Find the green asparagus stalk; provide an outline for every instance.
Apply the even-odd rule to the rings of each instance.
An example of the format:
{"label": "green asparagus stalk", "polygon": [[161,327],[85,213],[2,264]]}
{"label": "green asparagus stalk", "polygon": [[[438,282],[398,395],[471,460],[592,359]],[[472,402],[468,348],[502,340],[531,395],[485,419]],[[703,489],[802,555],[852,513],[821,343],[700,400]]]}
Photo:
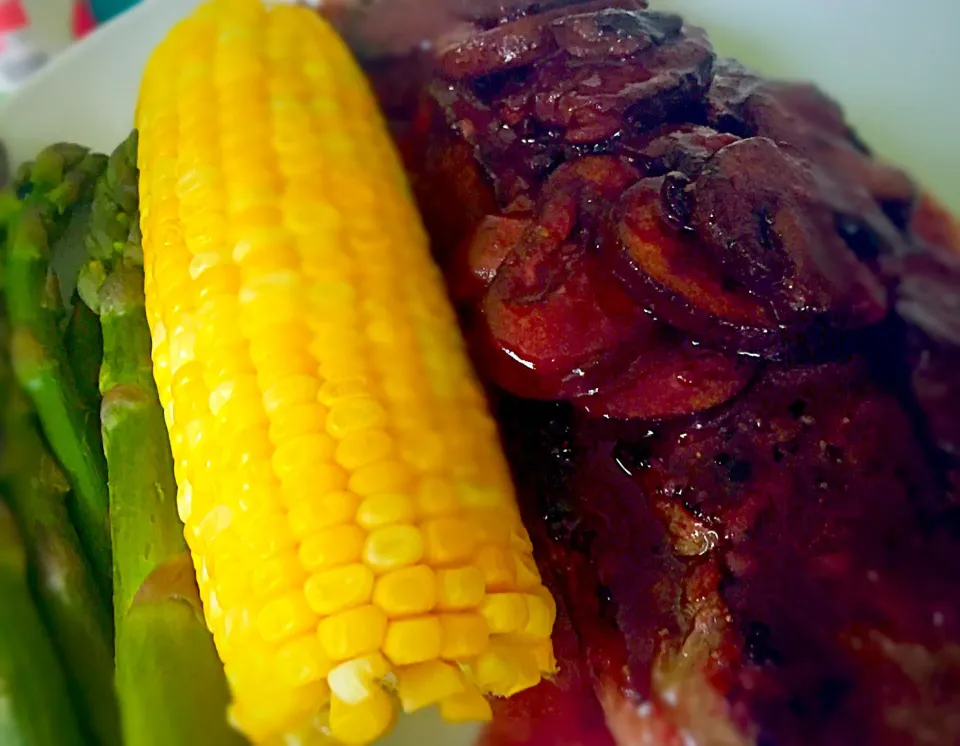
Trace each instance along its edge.
{"label": "green asparagus stalk", "polygon": [[142,269],[118,262],[100,291],[100,313],[104,342],[104,360],[101,372],[102,399],[101,421],[110,477],[112,537],[115,551],[114,574],[114,606],[118,628],[141,586],[156,567],[186,549],[182,527],[177,514],[173,462],[161,407],[152,374],[150,333],[144,310]]}
{"label": "green asparagus stalk", "polygon": [[112,621],[107,604],[88,569],[77,535],[67,513],[65,500],[69,489],[68,483],[40,437],[25,397],[17,389],[11,389],[3,414],[6,443],[0,459],[0,479],[5,483],[8,501],[20,524],[29,562],[29,581],[40,611],[66,670],[69,689],[89,728],[89,735],[101,746],[120,746],[118,708],[113,683],[113,656]]}
{"label": "green asparagus stalk", "polygon": [[76,714],[71,703],[64,674],[29,592],[26,575],[26,557],[13,516],[8,507],[0,500],[0,628],[0,742],[6,746],[84,746]]}
{"label": "green asparagus stalk", "polygon": [[[38,423],[27,398],[13,380],[9,352],[9,328],[2,310],[4,297],[0,293],[0,430],[4,435],[0,458],[0,481],[23,536],[27,560],[29,586],[59,658],[66,671],[68,689],[76,706],[83,714],[81,725],[90,743],[102,746],[120,746],[119,716],[113,681],[113,628],[108,599],[97,585],[84,555],[66,506],[69,484],[40,434]],[[0,215],[0,250],[5,250],[7,219],[16,213],[18,206]],[[94,315],[95,331],[99,334],[99,322]]]}
{"label": "green asparagus stalk", "polygon": [[89,248],[96,257],[83,275],[90,282],[83,294],[89,298],[95,288],[103,333],[104,354],[100,380],[102,396],[101,423],[110,480],[110,517],[114,559],[117,679],[125,746],[242,745],[245,740],[227,724],[225,716],[228,694],[224,673],[203,618],[194,572],[177,511],[173,464],[164,419],[152,373],[150,333],[144,309],[142,255],[140,251],[136,191],[136,143],[134,135],[115,152],[94,197],[93,220],[104,218],[103,230]]}
{"label": "green asparagus stalk", "polygon": [[40,154],[29,173],[29,181],[18,186],[24,202],[12,221],[6,266],[7,305],[13,329],[11,346],[16,375],[35,405],[49,443],[68,474],[75,495],[70,505],[78,531],[101,587],[109,594],[111,569],[106,478],[106,467],[95,421],[87,417],[74,373],[69,363],[60,328],[62,303],[55,275],[49,269],[50,243],[64,232],[72,207],[91,196],[94,181],[104,167],[105,158],[78,154],[83,150],[59,145]]}
{"label": "green asparagus stalk", "polygon": [[70,318],[64,336],[67,356],[76,379],[78,393],[83,404],[85,412],[94,416],[96,422],[99,418],[100,399],[99,388],[99,375],[103,351],[102,346],[102,333],[98,317],[81,299],[78,293],[74,293]]}
{"label": "green asparagus stalk", "polygon": [[[83,301],[75,286],[71,294],[69,317],[65,325],[64,340],[68,360],[74,372],[78,391],[90,422],[90,430],[99,434],[99,412],[100,406],[99,373],[102,357],[102,334],[98,317]],[[52,247],[51,270],[71,285],[78,280],[78,273],[86,258],[86,244],[89,233],[94,229],[91,202],[78,205],[64,234]]]}
{"label": "green asparagus stalk", "polygon": [[212,639],[203,622],[199,595],[189,554],[183,552],[153,572],[134,600],[118,633],[117,684],[121,699],[124,741],[127,746],[181,746],[185,744],[202,744],[206,746],[245,746],[245,739],[227,724],[228,690]]}
{"label": "green asparagus stalk", "polygon": [[[136,236],[139,216],[138,209],[137,135],[135,131],[109,156],[104,176],[97,181],[95,188],[89,228],[86,238],[86,247],[92,258],[108,261],[117,258],[130,249],[139,250],[140,246]],[[142,263],[142,255],[138,263]]]}

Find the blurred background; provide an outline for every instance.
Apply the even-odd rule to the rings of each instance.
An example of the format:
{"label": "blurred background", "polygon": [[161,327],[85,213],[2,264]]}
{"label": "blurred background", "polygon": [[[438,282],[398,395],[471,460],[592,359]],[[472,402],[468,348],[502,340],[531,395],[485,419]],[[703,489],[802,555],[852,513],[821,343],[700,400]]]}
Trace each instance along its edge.
{"label": "blurred background", "polygon": [[[960,3],[955,0],[749,0],[649,0],[654,8],[674,11],[707,28],[717,50],[771,75],[813,80],[843,104],[849,119],[879,154],[908,168],[960,214],[960,150],[955,143],[955,124],[960,118],[960,46],[955,42],[960,23]],[[0,95],[12,89],[91,28],[134,5],[138,0],[0,0]],[[446,0],[368,0],[372,3],[404,8],[404,13],[430,13]],[[355,0],[317,0],[314,4],[359,1]],[[912,133],[921,130],[926,134],[920,139]],[[166,0],[141,0],[160,3]]]}
{"label": "blurred background", "polygon": [[960,3],[955,0],[708,0],[651,0],[651,6],[680,13],[706,28],[718,53],[734,57],[770,76],[811,79],[842,104],[848,118],[870,146],[887,158],[904,166],[939,195],[960,216],[960,148],[956,143],[957,123],[960,119],[960,44],[956,43],[960,26]]}

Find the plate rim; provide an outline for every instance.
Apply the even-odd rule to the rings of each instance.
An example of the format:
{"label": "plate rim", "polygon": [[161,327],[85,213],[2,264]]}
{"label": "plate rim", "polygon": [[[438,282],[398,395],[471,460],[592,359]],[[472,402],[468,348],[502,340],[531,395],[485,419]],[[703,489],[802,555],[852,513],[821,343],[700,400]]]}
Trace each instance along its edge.
{"label": "plate rim", "polygon": [[21,99],[30,94],[31,90],[44,84],[47,79],[60,73],[61,69],[70,65],[73,60],[90,53],[90,49],[111,35],[122,32],[125,26],[136,23],[139,18],[162,0],[143,0],[138,4],[133,6],[97,27],[90,33],[54,55],[37,71],[0,101],[0,122],[2,122],[9,110],[15,108]]}

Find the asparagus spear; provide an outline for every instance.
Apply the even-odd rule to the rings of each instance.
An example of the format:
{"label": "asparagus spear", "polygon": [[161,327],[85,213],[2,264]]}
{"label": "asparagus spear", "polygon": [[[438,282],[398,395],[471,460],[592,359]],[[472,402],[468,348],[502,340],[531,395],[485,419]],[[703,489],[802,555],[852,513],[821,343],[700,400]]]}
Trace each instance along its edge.
{"label": "asparagus spear", "polygon": [[0,461],[0,478],[5,484],[8,500],[20,524],[29,561],[29,580],[42,616],[66,669],[69,688],[75,702],[85,715],[84,722],[95,742],[103,746],[120,746],[118,709],[113,684],[112,620],[108,608],[86,564],[75,530],[68,517],[65,500],[69,488],[65,478],[40,437],[25,397],[12,387],[3,414],[6,442]]}
{"label": "asparagus spear", "polygon": [[135,131],[109,156],[105,173],[96,183],[90,221],[90,227],[86,237],[86,245],[90,256],[102,260],[112,260],[131,248],[139,251],[139,242],[135,239],[139,218],[138,207],[137,136]]}
{"label": "asparagus spear", "polygon": [[157,566],[186,549],[182,526],[177,515],[173,463],[158,396],[152,376],[150,333],[144,310],[142,269],[118,261],[100,291],[100,313],[104,342],[104,360],[101,372],[103,398],[101,421],[110,477],[112,537],[115,551],[114,574],[114,606],[118,627],[141,586]]}
{"label": "asparagus spear", "polygon": [[110,513],[114,560],[117,676],[124,738],[126,746],[179,746],[184,743],[223,746],[245,743],[242,737],[228,726],[225,715],[228,695],[224,673],[204,621],[192,565],[177,512],[173,464],[162,411],[152,373],[150,334],[144,307],[142,256],[140,251],[136,191],[136,143],[135,134],[115,151],[94,198],[93,221],[103,220],[103,230],[89,247],[96,257],[83,275],[90,282],[83,294],[89,298],[95,288],[103,332],[104,354],[100,380],[103,397],[101,420],[110,481]]}
{"label": "asparagus spear", "polygon": [[81,299],[78,293],[74,293],[71,313],[64,337],[68,359],[76,377],[77,389],[86,412],[91,413],[98,419],[100,403],[99,386],[98,382],[102,355],[102,334],[99,320],[96,315]]}
{"label": "asparagus spear", "polygon": [[225,678],[212,639],[203,622],[192,562],[188,553],[182,552],[152,573],[133,602],[118,633],[117,684],[120,693],[124,741],[127,746],[181,746],[185,744],[203,744],[207,746],[243,746],[247,741],[228,725],[226,715],[228,693]]}
{"label": "asparagus spear", "polygon": [[[104,746],[120,746],[119,715],[113,684],[112,619],[107,599],[98,587],[84,557],[78,536],[68,514],[66,501],[70,486],[40,434],[35,416],[26,397],[13,380],[8,349],[9,329],[6,318],[0,312],[0,430],[4,435],[0,458],[0,483],[6,492],[9,505],[17,519],[23,536],[28,563],[28,581],[40,613],[66,671],[68,688],[75,704],[82,710],[84,730],[91,742]],[[7,224],[0,221],[0,249],[4,248]],[[0,310],[4,299],[0,294]]]}
{"label": "asparagus spear", "polygon": [[71,143],[57,143],[42,150],[33,161],[24,162],[17,170],[13,182],[15,193],[21,198],[25,197],[36,189],[43,191],[49,191],[61,183],[66,173],[74,168],[89,154],[89,150],[83,146]]}
{"label": "asparagus spear", "polygon": [[0,743],[8,746],[84,746],[76,715],[71,704],[64,675],[29,593],[26,577],[26,557],[13,517],[8,507],[0,500],[0,628]]}
{"label": "asparagus spear", "polygon": [[69,477],[75,498],[70,505],[77,528],[101,587],[109,594],[110,582],[110,553],[106,469],[96,424],[86,417],[77,382],[68,361],[59,326],[63,308],[55,275],[49,270],[50,242],[62,234],[72,208],[90,195],[95,178],[103,170],[105,158],[79,154],[84,150],[64,145],[42,151],[29,172],[28,180],[20,173],[18,189],[24,199],[18,215],[13,218],[6,265],[7,304],[13,328],[11,347],[16,375],[36,406],[46,436]]}
{"label": "asparagus spear", "polygon": [[[64,340],[68,359],[75,375],[78,391],[90,421],[89,427],[99,435],[99,411],[100,407],[99,374],[102,357],[102,334],[98,317],[83,301],[78,289],[74,287],[71,294],[71,310],[64,333]],[[77,282],[79,270],[86,260],[88,235],[95,230],[91,202],[78,206],[64,235],[52,247],[51,268],[56,275],[70,282]]]}

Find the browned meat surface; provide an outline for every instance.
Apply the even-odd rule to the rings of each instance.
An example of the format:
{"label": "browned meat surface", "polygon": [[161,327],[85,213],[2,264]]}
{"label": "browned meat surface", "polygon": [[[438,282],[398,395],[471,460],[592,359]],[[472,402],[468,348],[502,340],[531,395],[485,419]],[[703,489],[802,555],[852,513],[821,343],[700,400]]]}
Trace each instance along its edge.
{"label": "browned meat surface", "polygon": [[[765,80],[732,61],[716,58],[704,33],[637,0],[521,2],[430,0],[421,15],[358,13],[345,22],[362,47],[384,33],[408,65],[371,63],[392,115],[408,119],[400,134],[419,199],[477,361],[491,386],[542,574],[559,599],[557,679],[498,706],[484,746],[955,746],[960,734],[960,231],[901,171],[877,161],[846,123],[839,107],[812,86]],[[432,41],[414,53],[415,37]]]}
{"label": "browned meat surface", "polygon": [[[954,744],[960,736],[960,618],[957,601],[960,585],[955,509],[945,502],[917,442],[903,436],[912,426],[896,399],[873,383],[861,359],[848,362],[794,367],[771,366],[740,400],[699,418],[657,423],[590,421],[564,405],[504,400],[502,420],[523,492],[531,502],[527,522],[545,527],[540,553],[545,566],[570,568],[558,590],[564,596],[610,727],[621,743],[788,744]],[[593,744],[593,733],[581,730],[582,744]],[[528,722],[530,712],[513,715],[518,722]],[[526,743],[551,744],[533,737]],[[542,696],[555,696],[545,684]]]}

